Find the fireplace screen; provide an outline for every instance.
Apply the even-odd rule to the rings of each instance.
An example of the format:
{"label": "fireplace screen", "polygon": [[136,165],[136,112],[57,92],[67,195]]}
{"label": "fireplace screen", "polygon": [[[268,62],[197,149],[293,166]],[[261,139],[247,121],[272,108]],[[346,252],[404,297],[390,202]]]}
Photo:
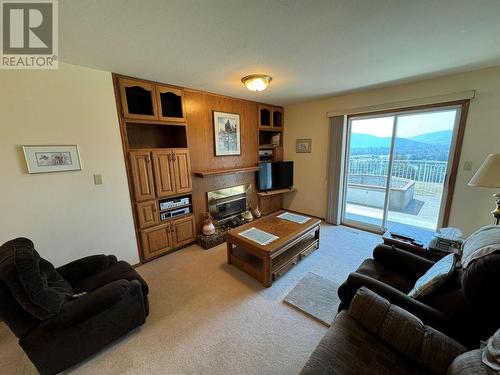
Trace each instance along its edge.
{"label": "fireplace screen", "polygon": [[248,209],[249,197],[251,185],[242,185],[208,192],[208,206],[210,214],[215,220],[224,222],[232,219]]}

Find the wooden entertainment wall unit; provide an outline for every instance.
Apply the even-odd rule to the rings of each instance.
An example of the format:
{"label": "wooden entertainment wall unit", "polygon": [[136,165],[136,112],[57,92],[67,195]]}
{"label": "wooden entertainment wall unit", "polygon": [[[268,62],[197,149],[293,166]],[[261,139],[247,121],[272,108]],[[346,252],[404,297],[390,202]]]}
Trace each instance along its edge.
{"label": "wooden entertainment wall unit", "polygon": [[[207,192],[237,185],[252,184],[251,204],[252,208],[258,203],[263,213],[267,214],[283,207],[282,194],[288,191],[265,193],[256,191],[255,173],[258,169],[261,150],[273,150],[273,155],[268,160],[283,161],[283,108],[279,107],[166,84],[113,74],[113,79],[125,161],[137,240],[141,263],[194,243],[203,225],[204,214],[207,210]],[[240,114],[241,136],[241,156],[214,156],[213,111]],[[189,198],[190,204],[174,207],[186,209],[187,213],[171,218],[165,218],[173,209],[161,210],[161,204],[172,198]]]}

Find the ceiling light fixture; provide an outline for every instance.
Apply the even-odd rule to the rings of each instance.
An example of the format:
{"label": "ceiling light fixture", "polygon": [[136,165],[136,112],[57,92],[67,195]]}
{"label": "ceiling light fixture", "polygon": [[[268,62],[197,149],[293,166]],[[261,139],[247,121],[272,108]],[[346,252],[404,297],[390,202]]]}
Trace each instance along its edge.
{"label": "ceiling light fixture", "polygon": [[262,74],[254,74],[243,77],[241,80],[250,91],[256,91],[256,92],[265,90],[271,81],[272,77],[268,75]]}

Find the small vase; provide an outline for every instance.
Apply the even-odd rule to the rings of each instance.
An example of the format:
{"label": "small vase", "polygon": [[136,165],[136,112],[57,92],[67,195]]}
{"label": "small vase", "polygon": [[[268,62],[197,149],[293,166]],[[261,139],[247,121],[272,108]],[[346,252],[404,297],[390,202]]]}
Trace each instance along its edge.
{"label": "small vase", "polygon": [[252,209],[252,213],[255,218],[260,218],[262,214],[261,215],[261,210],[260,212],[258,205],[253,211]]}
{"label": "small vase", "polygon": [[253,217],[251,212],[250,211],[246,211],[242,214],[242,218],[246,221],[244,222],[249,222],[253,220]]}
{"label": "small vase", "polygon": [[202,229],[202,233],[207,236],[212,235],[215,233],[215,227],[212,221],[212,218],[208,213],[204,221],[204,224]]}

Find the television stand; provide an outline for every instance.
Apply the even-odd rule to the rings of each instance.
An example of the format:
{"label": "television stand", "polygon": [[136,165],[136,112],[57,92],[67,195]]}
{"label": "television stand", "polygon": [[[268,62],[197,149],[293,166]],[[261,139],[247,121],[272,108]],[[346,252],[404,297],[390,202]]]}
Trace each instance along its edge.
{"label": "television stand", "polygon": [[267,215],[273,212],[283,209],[283,198],[284,194],[285,194],[297,191],[295,188],[288,188],[286,189],[279,189],[275,190],[261,191],[257,192],[259,202],[259,206],[261,211],[263,215]]}

